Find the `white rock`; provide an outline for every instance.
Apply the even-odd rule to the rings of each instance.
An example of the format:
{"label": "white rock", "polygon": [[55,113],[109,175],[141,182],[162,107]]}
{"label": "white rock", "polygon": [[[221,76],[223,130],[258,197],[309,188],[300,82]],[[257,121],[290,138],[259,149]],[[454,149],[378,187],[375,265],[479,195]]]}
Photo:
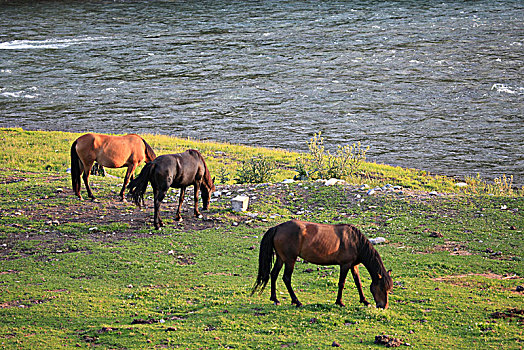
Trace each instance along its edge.
{"label": "white rock", "polygon": [[372,238],[368,240],[374,245],[382,243],[383,243],[387,240],[383,237],[379,237],[375,238]]}
{"label": "white rock", "polygon": [[364,190],[369,189],[369,185],[365,184],[364,184],[360,186],[360,190]]}
{"label": "white rock", "polygon": [[213,191],[213,196],[216,197],[220,197],[222,194],[222,192],[220,191],[215,191],[214,193]]}
{"label": "white rock", "polygon": [[460,183],[456,183],[455,186],[460,187],[467,187],[468,185],[467,183],[463,182],[458,182]]}
{"label": "white rock", "polygon": [[433,191],[428,194],[431,196],[438,196],[438,192],[434,191]]}
{"label": "white rock", "polygon": [[325,182],[326,187],[327,186],[332,186],[338,184],[338,183],[343,181],[344,180],[340,180],[335,178],[332,178]]}
{"label": "white rock", "polygon": [[284,184],[288,184],[296,182],[292,179],[286,179],[281,182]]}
{"label": "white rock", "polygon": [[248,207],[249,203],[249,197],[245,196],[237,196],[231,200],[232,208],[233,211],[239,212],[246,211]]}
{"label": "white rock", "polygon": [[370,196],[374,194],[375,192],[375,190],[373,189],[371,189],[367,191],[367,195]]}

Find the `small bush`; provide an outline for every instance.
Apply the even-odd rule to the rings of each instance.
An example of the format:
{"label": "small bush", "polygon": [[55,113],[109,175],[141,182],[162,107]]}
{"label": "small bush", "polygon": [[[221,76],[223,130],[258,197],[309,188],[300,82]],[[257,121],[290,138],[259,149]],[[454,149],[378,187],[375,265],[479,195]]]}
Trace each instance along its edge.
{"label": "small bush", "polygon": [[507,195],[512,196],[516,194],[513,187],[513,177],[512,175],[508,177],[504,174],[499,178],[495,178],[492,184],[487,182],[480,177],[478,173],[476,177],[466,176],[465,181],[468,185],[465,189],[465,193],[480,194]]}
{"label": "small bush", "polygon": [[264,183],[271,182],[273,177],[275,174],[276,166],[275,162],[266,157],[259,157],[243,161],[241,167],[237,171],[237,176],[235,179],[236,182],[240,184],[249,183]]}
{"label": "small bush", "polygon": [[326,179],[333,178],[342,178],[350,176],[356,173],[366,158],[366,153],[370,147],[363,148],[360,142],[356,142],[351,145],[338,146],[335,154],[325,150],[324,141],[320,132],[312,137],[308,143],[309,152],[305,158],[299,158],[296,167],[298,174],[297,178],[303,179],[312,178]]}

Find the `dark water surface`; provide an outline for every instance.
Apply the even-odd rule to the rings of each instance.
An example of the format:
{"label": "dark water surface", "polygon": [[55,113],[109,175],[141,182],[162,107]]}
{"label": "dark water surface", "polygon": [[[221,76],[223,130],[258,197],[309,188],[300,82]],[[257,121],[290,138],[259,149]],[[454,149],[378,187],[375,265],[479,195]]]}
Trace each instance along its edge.
{"label": "dark water surface", "polygon": [[524,1],[519,1],[263,1],[216,1],[60,2],[0,3],[0,126],[81,132],[90,131],[109,133],[152,133],[306,151],[308,139],[316,132],[322,131],[326,142],[333,147],[358,141],[370,146],[368,160],[460,176],[480,174],[489,179],[505,174],[514,175],[516,183],[524,184]]}

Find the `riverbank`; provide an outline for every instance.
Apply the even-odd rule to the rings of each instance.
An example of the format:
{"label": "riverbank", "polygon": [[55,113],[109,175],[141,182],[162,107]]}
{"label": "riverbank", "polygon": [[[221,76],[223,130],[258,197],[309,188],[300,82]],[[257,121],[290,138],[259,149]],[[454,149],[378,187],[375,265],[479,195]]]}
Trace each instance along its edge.
{"label": "riverbank", "polygon": [[[161,209],[166,226],[161,232],[152,228],[151,187],[146,194],[146,208],[139,210],[130,203],[116,201],[122,178],[120,171],[107,170],[115,177],[91,177],[97,202],[77,200],[70,189],[68,150],[77,134],[2,129],[0,181],[0,261],[0,343],[7,348],[85,348],[95,346],[107,348],[327,348],[339,345],[343,348],[384,348],[374,342],[376,336],[386,334],[415,349],[517,348],[523,344],[522,309],[524,201],[521,196],[463,194],[452,179],[424,174],[416,170],[401,170],[416,177],[412,180],[397,169],[367,163],[365,168],[387,177],[369,176],[364,180],[372,187],[391,182],[403,190],[368,192],[361,183],[328,185],[317,181],[281,182],[293,175],[293,152],[175,139],[158,135],[143,136],[159,154],[181,151],[190,146],[203,152],[214,175],[224,166],[232,169],[243,160],[261,153],[278,161],[280,169],[272,183],[258,184],[216,183],[221,196],[215,196],[203,219],[192,218],[192,201],[184,202],[181,224],[174,221],[177,192],[170,192]],[[304,306],[301,310],[292,306],[280,278],[277,286],[283,305],[272,306],[267,289],[262,295],[248,296],[256,275],[259,240],[269,227],[293,218],[319,222],[356,224],[369,238],[384,238],[386,242],[376,245],[387,269],[393,269],[394,286],[387,311],[362,306],[350,278],[344,291],[345,309],[334,305],[338,280],[338,267],[323,267],[300,261],[294,270],[293,285]],[[248,212],[232,212],[230,199],[240,194],[250,197]],[[370,275],[361,267],[365,295],[370,299]]]}
{"label": "riverbank", "polygon": [[[161,135],[146,135],[141,135],[153,148],[157,155],[182,152],[189,148],[196,148],[203,154],[210,169],[219,183],[233,184],[238,169],[244,161],[259,157],[270,159],[276,166],[273,181],[277,182],[297,175],[298,158],[304,157],[305,153],[291,152],[286,150],[244,146],[231,144],[184,139]],[[397,167],[369,162],[364,162],[357,173],[346,179],[350,184],[366,184],[372,188],[384,186],[388,184],[412,190],[433,191],[440,193],[474,193],[522,195],[524,191],[513,186],[507,178],[495,179],[495,182],[473,177],[460,180],[422,170]],[[0,159],[4,160],[3,164],[5,168],[17,169],[28,168],[51,171],[61,173],[70,167],[69,150],[72,142],[82,134],[57,131],[29,131],[18,128],[0,128],[0,139],[4,140],[4,146],[0,151]],[[126,169],[107,169],[108,173],[115,176],[123,176]],[[303,140],[306,145],[309,140]]]}

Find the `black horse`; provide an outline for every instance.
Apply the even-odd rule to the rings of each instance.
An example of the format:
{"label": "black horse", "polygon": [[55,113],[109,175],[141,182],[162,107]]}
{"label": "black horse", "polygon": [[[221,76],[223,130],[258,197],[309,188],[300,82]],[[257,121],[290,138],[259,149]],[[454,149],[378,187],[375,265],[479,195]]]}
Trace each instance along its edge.
{"label": "black horse", "polygon": [[154,225],[157,230],[164,225],[159,214],[160,204],[164,198],[169,188],[180,188],[180,197],[175,219],[181,221],[180,209],[184,199],[186,186],[194,185],[194,216],[201,217],[198,207],[198,199],[199,189],[202,193],[203,207],[204,211],[208,209],[211,194],[215,189],[214,183],[206,164],[202,156],[199,151],[190,149],[183,153],[175,154],[162,155],[158,157],[153,161],[146,164],[137,178],[131,181],[128,188],[135,204],[140,207],[143,202],[143,197],[149,182],[151,182],[154,194]]}

